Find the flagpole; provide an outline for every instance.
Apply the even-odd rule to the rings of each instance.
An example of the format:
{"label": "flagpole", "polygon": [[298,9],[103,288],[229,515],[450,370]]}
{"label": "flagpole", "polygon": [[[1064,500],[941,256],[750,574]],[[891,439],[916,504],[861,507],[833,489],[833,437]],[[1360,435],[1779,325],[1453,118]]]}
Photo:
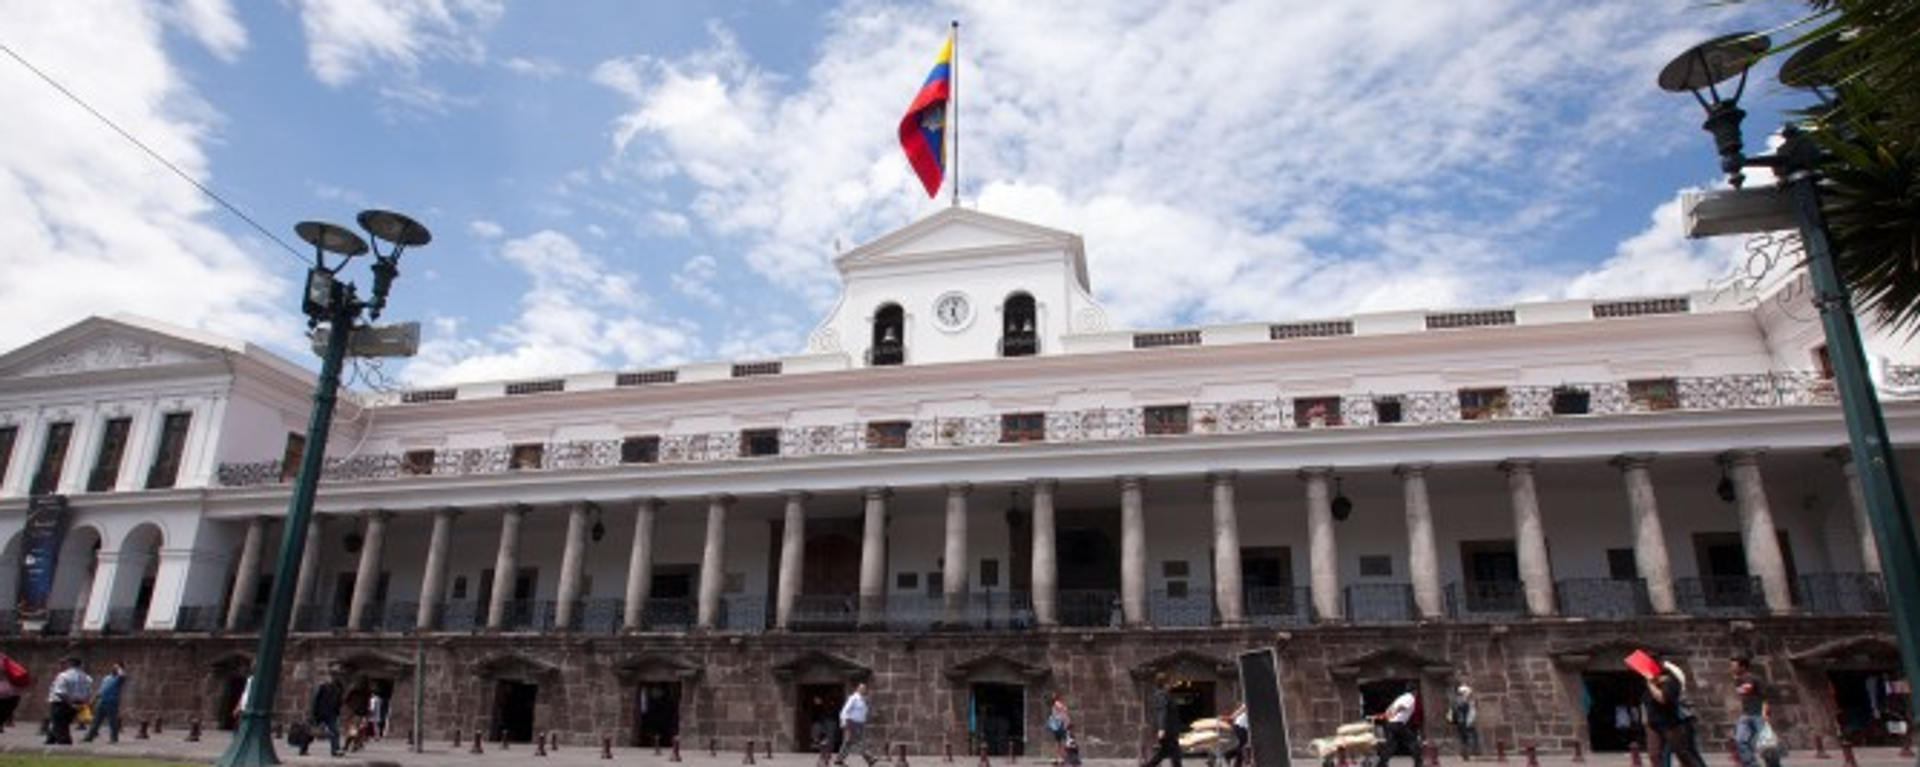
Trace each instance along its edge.
{"label": "flagpole", "polygon": [[954,19],[950,29],[951,57],[949,63],[949,91],[946,120],[947,128],[951,135],[949,141],[949,166],[951,170],[951,207],[958,207],[960,196],[958,112],[958,69],[959,53],[957,40],[960,23]]}

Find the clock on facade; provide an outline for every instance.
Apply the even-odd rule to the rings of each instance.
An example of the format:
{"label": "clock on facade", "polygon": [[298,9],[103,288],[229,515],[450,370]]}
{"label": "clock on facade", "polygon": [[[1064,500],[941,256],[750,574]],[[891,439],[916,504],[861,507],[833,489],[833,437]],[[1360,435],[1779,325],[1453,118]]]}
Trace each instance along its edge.
{"label": "clock on facade", "polygon": [[972,308],[969,300],[965,294],[958,292],[949,292],[936,299],[934,306],[934,317],[936,325],[942,330],[955,331],[965,327],[972,319]]}

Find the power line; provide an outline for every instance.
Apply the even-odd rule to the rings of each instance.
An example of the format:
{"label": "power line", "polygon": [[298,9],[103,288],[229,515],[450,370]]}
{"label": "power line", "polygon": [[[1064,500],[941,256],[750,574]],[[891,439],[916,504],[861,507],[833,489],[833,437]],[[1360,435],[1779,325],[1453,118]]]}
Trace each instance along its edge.
{"label": "power line", "polygon": [[267,238],[278,244],[303,266],[310,266],[309,259],[288,243],[264,227],[235,205],[185,172],[167,158],[163,156],[96,109],[79,96],[30,62],[4,43],[0,43],[0,49],[27,69],[180,178],[190,184]]}

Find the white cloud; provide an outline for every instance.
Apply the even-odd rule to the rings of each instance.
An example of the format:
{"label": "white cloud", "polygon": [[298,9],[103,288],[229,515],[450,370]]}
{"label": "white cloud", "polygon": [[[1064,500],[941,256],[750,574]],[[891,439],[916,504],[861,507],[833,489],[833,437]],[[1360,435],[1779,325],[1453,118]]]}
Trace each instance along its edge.
{"label": "white cloud", "polygon": [[[272,243],[233,241],[207,222],[221,214],[209,200],[11,58],[0,60],[0,102],[8,106],[0,125],[0,239],[0,302],[9,321],[0,324],[0,349],[12,348],[90,315],[132,312],[259,342],[294,346],[303,324],[288,311],[285,252]],[[0,2],[0,29],[9,30],[8,46],[195,179],[207,179],[207,120],[214,116],[164,56],[162,14],[154,8],[104,0],[61,2]],[[209,30],[218,27],[214,4],[188,7]]]}
{"label": "white cloud", "polygon": [[711,256],[703,254],[687,260],[671,278],[671,284],[678,293],[711,308],[718,308],[724,305],[724,299],[712,284],[718,275],[718,261]]}
{"label": "white cloud", "polygon": [[233,63],[247,46],[248,40],[246,30],[235,17],[234,10],[227,0],[175,0],[170,14],[174,22],[183,27],[213,54],[225,62]]}
{"label": "white cloud", "polygon": [[[980,209],[1085,234],[1095,289],[1119,323],[1147,325],[1341,314],[1353,311],[1503,302],[1563,283],[1567,265],[1541,262],[1531,243],[1585,217],[1596,169],[1624,152],[1652,153],[1698,141],[1686,128],[1689,106],[1651,87],[1660,62],[1727,19],[1691,6],[1505,1],[1440,6],[1420,0],[1331,5],[1253,0],[1198,5],[1142,0],[1086,6],[983,0],[967,4],[960,59],[960,170],[965,198]],[[938,46],[944,27],[918,8],[855,2],[830,15],[818,58],[791,83],[759,67],[724,27],[714,26],[709,47],[683,58],[636,56],[602,62],[594,78],[631,104],[610,126],[617,165],[637,179],[679,179],[693,185],[685,208],[702,234],[737,238],[750,268],[822,309],[837,291],[830,242],[862,242],[946,203],[923,200],[896,143],[893,129]],[[1614,276],[1580,281],[1581,290],[1630,289],[1637,284]],[[1581,260],[1604,256],[1614,245],[1598,242]]]}
{"label": "white cloud", "polygon": [[504,229],[500,224],[489,220],[475,220],[469,224],[469,231],[476,236],[486,240],[496,240],[504,234]]}
{"label": "white cloud", "polygon": [[502,66],[510,72],[543,80],[550,79],[565,74],[566,68],[559,63],[548,59],[539,58],[511,57],[502,62]]}
{"label": "white cloud", "polygon": [[668,364],[686,359],[697,347],[697,326],[647,315],[650,301],[639,291],[636,278],[609,267],[601,257],[583,249],[567,235],[548,230],[502,243],[499,257],[523,272],[530,287],[519,299],[519,314],[510,322],[477,338],[462,335],[463,321],[453,317],[436,317],[418,355],[407,365],[406,378],[423,385],[452,381],[498,380],[587,371]]}
{"label": "white cloud", "polygon": [[1620,244],[1615,254],[1593,269],[1576,276],[1568,282],[1565,291],[1570,297],[1589,297],[1674,294],[1702,290],[1728,281],[1734,270],[1745,266],[1745,238],[1733,236],[1704,239],[1684,238],[1681,203],[1677,198],[1655,210],[1648,229]]}
{"label": "white cloud", "polygon": [[301,18],[308,41],[308,62],[318,80],[333,87],[344,86],[369,71],[396,72],[403,76],[411,76],[430,60],[477,62],[485,56],[481,34],[505,13],[500,0],[302,0]]}

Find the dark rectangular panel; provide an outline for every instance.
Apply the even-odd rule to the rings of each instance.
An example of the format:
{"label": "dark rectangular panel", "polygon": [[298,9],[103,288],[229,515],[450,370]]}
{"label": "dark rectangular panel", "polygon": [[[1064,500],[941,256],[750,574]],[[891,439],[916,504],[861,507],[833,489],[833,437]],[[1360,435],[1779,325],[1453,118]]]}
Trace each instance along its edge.
{"label": "dark rectangular panel", "polygon": [[1238,657],[1242,690],[1247,707],[1250,735],[1254,748],[1252,767],[1283,767],[1289,763],[1291,753],[1285,717],[1279,658],[1272,648],[1243,651]]}

